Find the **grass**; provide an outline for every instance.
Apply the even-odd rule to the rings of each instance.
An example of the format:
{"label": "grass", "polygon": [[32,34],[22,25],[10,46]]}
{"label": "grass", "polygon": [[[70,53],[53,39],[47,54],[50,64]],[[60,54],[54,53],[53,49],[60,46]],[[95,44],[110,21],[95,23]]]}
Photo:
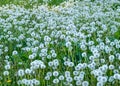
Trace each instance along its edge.
{"label": "grass", "polygon": [[[26,8],[30,8],[35,5],[37,4],[38,5],[42,4],[46,4],[46,2],[42,0],[38,0],[34,1],[34,0],[30,2],[30,0],[0,0],[0,6],[8,4],[12,4],[24,6]],[[57,5],[58,5],[66,0],[49,0],[51,1],[48,0],[47,4],[50,6]]]}

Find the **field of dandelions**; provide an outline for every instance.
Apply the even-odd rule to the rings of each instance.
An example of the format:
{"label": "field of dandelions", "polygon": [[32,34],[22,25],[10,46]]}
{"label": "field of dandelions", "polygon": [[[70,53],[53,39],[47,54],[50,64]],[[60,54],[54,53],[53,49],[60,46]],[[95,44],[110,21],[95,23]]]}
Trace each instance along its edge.
{"label": "field of dandelions", "polygon": [[[30,0],[29,3],[25,2],[18,4],[13,2],[6,4],[8,3],[2,5],[1,3],[10,0],[4,0],[0,2],[0,86],[120,86],[120,0],[79,0],[71,1],[73,0],[63,1],[56,5],[54,4],[52,5],[44,0],[43,4],[38,4],[36,0]],[[52,0],[58,2],[57,0]]]}

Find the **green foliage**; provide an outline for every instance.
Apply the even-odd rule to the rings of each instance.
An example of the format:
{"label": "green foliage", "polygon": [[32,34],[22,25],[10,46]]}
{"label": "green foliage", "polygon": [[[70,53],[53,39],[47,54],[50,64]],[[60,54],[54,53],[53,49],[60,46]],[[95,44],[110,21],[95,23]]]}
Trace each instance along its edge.
{"label": "green foliage", "polygon": [[112,8],[114,10],[116,10],[119,6],[120,8],[120,3],[113,3]]}
{"label": "green foliage", "polygon": [[[33,4],[46,4],[46,2],[43,0],[38,0],[34,1],[34,0],[33,1],[27,0],[0,0],[0,6],[8,4],[13,4],[20,5],[24,5],[26,9],[27,8],[31,8],[31,7],[35,5]],[[64,1],[66,0],[49,0],[51,1],[48,0],[47,2],[47,4],[51,6],[54,5],[58,5]]]}
{"label": "green foliage", "polygon": [[58,5],[64,1],[66,0],[52,0],[47,3],[51,6],[52,5]]}

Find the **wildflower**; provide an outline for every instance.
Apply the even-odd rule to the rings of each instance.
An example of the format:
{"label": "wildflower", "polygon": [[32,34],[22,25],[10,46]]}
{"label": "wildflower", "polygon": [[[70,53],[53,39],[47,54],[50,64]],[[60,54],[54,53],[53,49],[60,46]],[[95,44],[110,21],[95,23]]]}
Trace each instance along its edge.
{"label": "wildflower", "polygon": [[66,77],[66,81],[68,82],[72,82],[73,81],[72,77]]}
{"label": "wildflower", "polygon": [[110,76],[108,80],[109,82],[113,82],[114,81],[114,77],[112,76]]}
{"label": "wildflower", "polygon": [[40,81],[35,79],[33,79],[34,84],[36,85],[40,85]]}
{"label": "wildflower", "polygon": [[115,55],[110,55],[109,57],[109,61],[112,62],[113,62],[115,57],[113,56]]}
{"label": "wildflower", "polygon": [[83,44],[79,45],[82,47],[79,47],[83,50],[86,50],[88,48]]}
{"label": "wildflower", "polygon": [[87,56],[86,52],[83,52],[82,55],[82,57],[86,57]]}
{"label": "wildflower", "polygon": [[105,85],[101,82],[97,82],[97,86],[103,86]]}
{"label": "wildflower", "polygon": [[10,65],[5,65],[5,69],[7,70],[10,69]]}
{"label": "wildflower", "polygon": [[82,84],[82,86],[89,86],[89,82],[87,81],[83,81]]}
{"label": "wildflower", "polygon": [[51,62],[48,62],[48,66],[51,66],[49,67],[53,66],[53,62],[49,61]]}
{"label": "wildflower", "polygon": [[101,63],[105,63],[105,59],[101,59],[100,61]]}
{"label": "wildflower", "polygon": [[59,78],[59,80],[64,80],[64,76],[62,75],[60,75]]}
{"label": "wildflower", "polygon": [[51,72],[47,72],[47,76],[52,76],[52,73]]}
{"label": "wildflower", "polygon": [[120,81],[120,74],[114,74],[113,78],[115,79],[119,79]]}
{"label": "wildflower", "polygon": [[54,59],[53,62],[54,66],[58,66],[59,64],[59,60],[58,59]]}
{"label": "wildflower", "polygon": [[8,76],[9,74],[9,72],[8,71],[4,71],[3,74],[4,76]]}
{"label": "wildflower", "polygon": [[82,82],[80,81],[76,81],[76,85],[78,85],[78,86],[82,84]]}
{"label": "wildflower", "polygon": [[70,72],[69,71],[65,71],[65,77],[69,77],[70,76]]}
{"label": "wildflower", "polygon": [[51,59],[52,56],[51,55],[47,55],[47,58],[50,59]]}
{"label": "wildflower", "polygon": [[19,69],[17,74],[19,75],[17,76],[24,76],[24,70],[23,69]]}
{"label": "wildflower", "polygon": [[17,55],[18,53],[16,50],[12,52],[12,55]]}
{"label": "wildflower", "polygon": [[45,80],[50,80],[50,77],[49,76],[45,76]]}
{"label": "wildflower", "polygon": [[22,84],[22,80],[18,80],[17,83],[18,85]]}
{"label": "wildflower", "polygon": [[115,69],[113,71],[114,75],[115,74],[119,73],[119,70]]}
{"label": "wildflower", "polygon": [[66,42],[66,47],[70,47],[71,46],[71,42]]}
{"label": "wildflower", "polygon": [[109,69],[112,70],[114,69],[114,65],[109,65]]}
{"label": "wildflower", "polygon": [[59,75],[58,71],[54,71],[53,74],[53,76],[58,76]]}
{"label": "wildflower", "polygon": [[71,67],[75,66],[74,65],[74,63],[72,62],[68,62],[68,66]]}
{"label": "wildflower", "polygon": [[26,69],[25,72],[27,74],[31,74],[33,72],[29,69]]}
{"label": "wildflower", "polygon": [[53,80],[54,85],[55,84],[58,84],[59,82],[59,78],[58,80],[57,78]]}
{"label": "wildflower", "polygon": [[73,75],[78,75],[80,73],[77,71],[73,71]]}
{"label": "wildflower", "polygon": [[51,57],[52,56],[54,58],[58,55],[56,53],[52,53]]}
{"label": "wildflower", "polygon": [[29,55],[29,59],[34,59],[36,57],[33,55]]}

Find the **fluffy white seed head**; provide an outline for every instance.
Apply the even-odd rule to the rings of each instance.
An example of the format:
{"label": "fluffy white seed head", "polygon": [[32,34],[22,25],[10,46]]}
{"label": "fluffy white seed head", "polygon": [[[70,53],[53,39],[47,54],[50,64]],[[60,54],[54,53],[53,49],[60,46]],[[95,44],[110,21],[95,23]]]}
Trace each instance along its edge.
{"label": "fluffy white seed head", "polygon": [[55,78],[57,79],[53,79],[53,83],[56,84],[58,84],[59,83],[59,79]]}
{"label": "fluffy white seed head", "polygon": [[54,71],[53,73],[53,77],[54,75],[55,77],[59,75],[59,72],[58,71]]}
{"label": "fluffy white seed head", "polygon": [[9,71],[4,71],[3,74],[4,76],[8,76],[9,75]]}

